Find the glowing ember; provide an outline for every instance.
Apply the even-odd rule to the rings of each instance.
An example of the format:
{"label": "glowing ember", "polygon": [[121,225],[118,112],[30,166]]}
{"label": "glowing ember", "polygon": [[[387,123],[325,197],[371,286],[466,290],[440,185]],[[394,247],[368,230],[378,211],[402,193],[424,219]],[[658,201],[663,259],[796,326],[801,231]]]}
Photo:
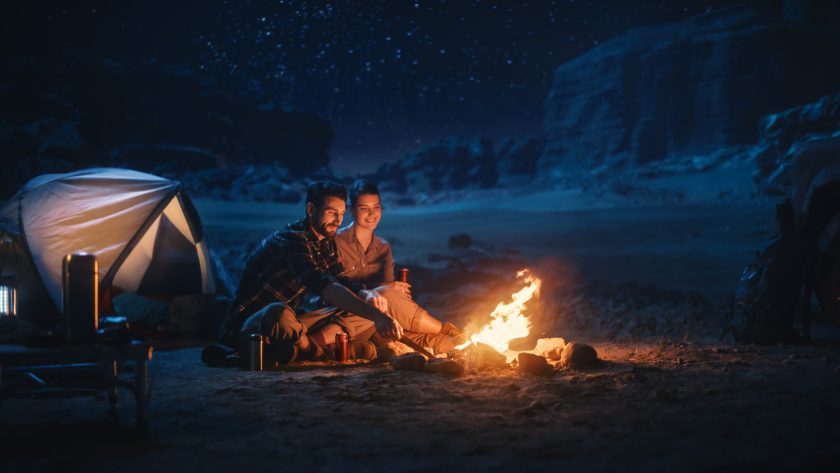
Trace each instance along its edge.
{"label": "glowing ember", "polygon": [[480,342],[489,345],[502,354],[508,350],[508,345],[511,340],[528,336],[531,325],[530,319],[524,314],[525,306],[532,297],[539,295],[541,281],[526,269],[518,272],[516,277],[524,280],[526,286],[512,295],[512,301],[508,303],[499,303],[491,314],[491,321],[477,333],[469,337],[469,341],[455,348],[462,350],[471,344]]}

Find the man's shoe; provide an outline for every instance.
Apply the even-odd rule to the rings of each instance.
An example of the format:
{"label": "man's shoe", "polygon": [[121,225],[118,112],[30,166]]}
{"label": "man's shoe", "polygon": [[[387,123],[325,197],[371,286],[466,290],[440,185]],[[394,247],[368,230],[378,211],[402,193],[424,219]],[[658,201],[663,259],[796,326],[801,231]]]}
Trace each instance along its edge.
{"label": "man's shoe", "polygon": [[354,340],[348,342],[348,357],[352,360],[374,360],[377,356],[377,350],[375,345],[369,341],[365,340]]}

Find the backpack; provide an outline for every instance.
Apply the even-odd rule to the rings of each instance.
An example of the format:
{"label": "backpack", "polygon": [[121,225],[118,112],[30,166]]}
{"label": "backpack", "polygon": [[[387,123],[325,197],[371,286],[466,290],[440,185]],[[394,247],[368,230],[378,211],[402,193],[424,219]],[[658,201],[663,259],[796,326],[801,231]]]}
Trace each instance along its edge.
{"label": "backpack", "polygon": [[758,253],[742,272],[725,321],[724,335],[730,331],[738,342],[769,344],[800,341],[800,336],[792,324],[800,301],[803,282],[800,246],[793,236],[783,234]]}

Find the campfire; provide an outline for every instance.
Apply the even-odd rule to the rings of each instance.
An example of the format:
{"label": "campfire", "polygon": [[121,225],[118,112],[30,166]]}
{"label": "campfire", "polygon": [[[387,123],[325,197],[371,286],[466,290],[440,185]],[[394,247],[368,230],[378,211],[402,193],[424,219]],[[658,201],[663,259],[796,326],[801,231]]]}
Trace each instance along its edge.
{"label": "campfire", "polygon": [[520,371],[538,375],[553,375],[558,366],[571,367],[595,367],[600,361],[594,348],[585,344],[574,342],[567,344],[562,337],[540,338],[532,349],[519,351],[510,349],[511,341],[529,337],[532,324],[528,309],[529,302],[538,297],[542,281],[526,268],[517,273],[517,278],[525,284],[522,288],[511,295],[509,302],[500,302],[491,313],[489,322],[469,336],[467,341],[443,358],[425,357],[419,353],[412,352],[397,356],[390,362],[396,369],[454,374],[460,374],[467,370],[482,371],[487,370],[508,369],[514,366]]}
{"label": "campfire", "polygon": [[519,353],[508,349],[511,340],[528,337],[532,324],[530,318],[527,314],[527,305],[533,298],[538,297],[542,281],[527,269],[523,269],[517,273],[517,278],[523,281],[525,285],[522,289],[512,294],[510,302],[500,302],[493,311],[489,322],[475,333],[469,336],[467,342],[455,348],[460,351],[469,351],[475,353],[488,353],[486,348],[478,349],[484,345],[504,355],[506,363],[510,363]]}

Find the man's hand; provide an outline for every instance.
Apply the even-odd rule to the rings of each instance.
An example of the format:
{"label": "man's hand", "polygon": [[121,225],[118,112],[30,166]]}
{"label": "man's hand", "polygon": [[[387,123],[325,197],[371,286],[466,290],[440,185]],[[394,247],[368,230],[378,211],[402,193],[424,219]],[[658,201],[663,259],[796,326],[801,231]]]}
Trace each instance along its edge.
{"label": "man's hand", "polygon": [[360,293],[366,302],[372,305],[382,312],[386,313],[388,309],[388,302],[386,298],[374,290],[361,290]]}
{"label": "man's hand", "polygon": [[385,283],[381,287],[389,287],[403,294],[411,300],[411,286],[409,283],[398,281],[393,281]]}
{"label": "man's hand", "polygon": [[390,317],[383,314],[383,317],[377,319],[375,323],[375,329],[379,335],[387,339],[398,341],[403,337],[403,329],[397,321]]}
{"label": "man's hand", "polygon": [[374,322],[375,328],[379,335],[390,339],[399,340],[403,335],[403,329],[399,323],[377,308],[371,303],[366,302],[363,298],[367,298],[366,291],[359,291],[358,295],[342,284],[335,282],[327,285],[324,289],[322,294],[327,301],[350,313],[358,315]]}

